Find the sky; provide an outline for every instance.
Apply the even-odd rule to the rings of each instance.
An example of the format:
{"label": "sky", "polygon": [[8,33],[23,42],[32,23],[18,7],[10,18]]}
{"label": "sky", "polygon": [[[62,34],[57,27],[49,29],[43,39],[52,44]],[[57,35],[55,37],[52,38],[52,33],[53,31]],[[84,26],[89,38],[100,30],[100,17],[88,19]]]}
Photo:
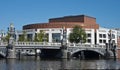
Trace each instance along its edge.
{"label": "sky", "polygon": [[120,0],[0,0],[0,30],[4,30],[6,31],[10,24],[11,23],[13,23],[17,31],[18,30],[22,30],[22,26],[29,24],[40,23],[47,23],[50,18],[54,18],[66,16],[77,15],[81,15],[83,14],[88,16],[95,17],[96,19],[97,25],[98,23],[101,27],[112,28],[120,28]]}

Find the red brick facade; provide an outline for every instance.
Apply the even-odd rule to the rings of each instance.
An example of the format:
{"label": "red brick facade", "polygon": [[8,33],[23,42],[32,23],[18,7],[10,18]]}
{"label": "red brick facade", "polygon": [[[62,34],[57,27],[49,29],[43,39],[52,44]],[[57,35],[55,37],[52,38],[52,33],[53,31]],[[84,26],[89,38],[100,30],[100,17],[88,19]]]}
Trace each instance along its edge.
{"label": "red brick facade", "polygon": [[96,22],[96,18],[95,18],[88,16],[83,15],[79,15],[77,16],[70,16],[58,18],[55,18],[49,19],[49,23],[43,23],[31,24],[23,26],[23,29],[31,29],[44,28],[62,28],[64,26],[67,28],[72,28],[76,25],[78,25],[84,28],[89,28],[98,29],[99,27],[98,23],[97,25]]}

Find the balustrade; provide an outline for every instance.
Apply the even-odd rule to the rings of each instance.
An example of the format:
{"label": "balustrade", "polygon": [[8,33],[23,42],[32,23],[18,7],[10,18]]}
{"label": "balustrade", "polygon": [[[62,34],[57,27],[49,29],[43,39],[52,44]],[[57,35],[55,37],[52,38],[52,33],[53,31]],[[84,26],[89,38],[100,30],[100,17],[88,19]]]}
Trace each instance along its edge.
{"label": "balustrade", "polygon": [[[54,47],[52,46],[60,47],[61,45],[61,43],[57,43],[47,42],[15,42],[15,46],[30,46],[28,47],[33,46],[48,46],[51,47],[49,46]],[[103,45],[93,45],[89,44],[91,45],[87,44],[83,44],[79,43],[78,44],[72,43],[67,43],[67,46],[70,47],[81,47],[85,48],[83,47],[92,48],[105,48],[105,46]],[[3,46],[7,46],[8,43],[6,42],[0,42],[0,46],[2,47]]]}

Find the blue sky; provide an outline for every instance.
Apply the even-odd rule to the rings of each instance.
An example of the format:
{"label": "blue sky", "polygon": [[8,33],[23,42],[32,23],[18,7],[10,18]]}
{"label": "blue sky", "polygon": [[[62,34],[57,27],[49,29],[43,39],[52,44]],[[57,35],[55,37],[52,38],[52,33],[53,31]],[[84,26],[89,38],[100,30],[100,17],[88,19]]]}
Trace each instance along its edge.
{"label": "blue sky", "polygon": [[17,30],[22,30],[22,26],[24,25],[36,23],[41,23],[48,22],[48,19],[51,18],[61,17],[65,16],[74,15],[79,15],[84,14],[88,16],[91,16],[96,18],[96,21],[100,26],[110,28],[120,28],[120,0],[0,0],[0,29],[6,30],[10,23],[13,23],[14,25]]}

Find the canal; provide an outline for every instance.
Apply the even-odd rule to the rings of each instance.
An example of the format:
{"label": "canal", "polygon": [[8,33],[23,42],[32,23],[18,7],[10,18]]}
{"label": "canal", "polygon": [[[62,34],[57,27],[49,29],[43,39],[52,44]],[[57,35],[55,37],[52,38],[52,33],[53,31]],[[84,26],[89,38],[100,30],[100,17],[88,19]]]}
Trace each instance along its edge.
{"label": "canal", "polygon": [[0,70],[60,70],[58,69],[62,70],[67,69],[67,70],[71,69],[75,70],[73,69],[120,69],[120,61],[118,58],[115,62],[113,59],[106,60],[102,59],[92,59],[90,60],[86,59],[88,60],[73,59],[68,59],[70,60],[66,59],[44,59],[36,58],[33,56],[24,56],[26,57],[22,57],[21,59],[0,59]]}

